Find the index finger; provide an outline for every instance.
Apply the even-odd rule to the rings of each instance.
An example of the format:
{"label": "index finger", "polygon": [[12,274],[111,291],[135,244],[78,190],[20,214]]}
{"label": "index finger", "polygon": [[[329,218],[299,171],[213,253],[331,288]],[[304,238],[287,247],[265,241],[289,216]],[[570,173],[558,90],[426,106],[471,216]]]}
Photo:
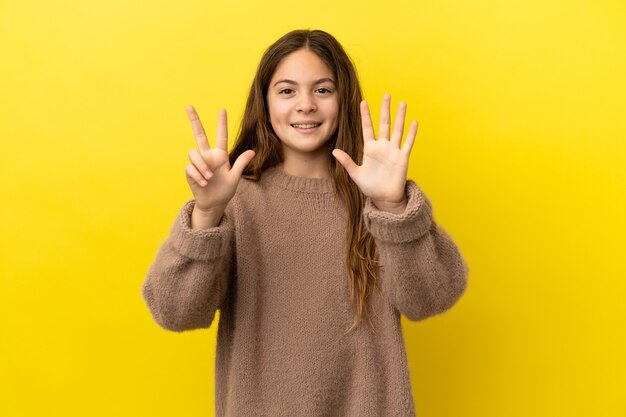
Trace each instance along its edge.
{"label": "index finger", "polygon": [[365,100],[362,100],[360,104],[361,116],[362,127],[364,143],[365,142],[376,139],[375,138],[372,122],[367,103]]}
{"label": "index finger", "polygon": [[218,123],[217,134],[216,147],[225,151],[228,151],[228,136],[227,119],[227,115],[226,110],[222,108],[218,113]]}
{"label": "index finger", "polygon": [[190,105],[186,107],[187,113],[191,122],[193,132],[200,151],[206,151],[210,149],[210,146],[205,132],[201,122],[197,113],[193,106]]}

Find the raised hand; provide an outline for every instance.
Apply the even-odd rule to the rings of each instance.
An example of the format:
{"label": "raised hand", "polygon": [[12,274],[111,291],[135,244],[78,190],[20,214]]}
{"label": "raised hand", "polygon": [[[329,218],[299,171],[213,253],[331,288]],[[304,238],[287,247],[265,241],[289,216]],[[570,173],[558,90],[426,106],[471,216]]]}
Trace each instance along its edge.
{"label": "raised hand", "polygon": [[227,204],[234,195],[243,171],[255,154],[253,150],[247,150],[240,155],[231,168],[228,155],[228,135],[226,110],[219,109],[216,145],[213,149],[209,144],[206,134],[196,111],[191,105],[186,107],[198,148],[189,151],[189,158],[191,162],[186,168],[186,176],[195,200],[195,209],[207,212],[212,210],[223,212]]}
{"label": "raised hand", "polygon": [[404,145],[400,149],[404,127],[407,103],[400,102],[397,113],[393,132],[390,137],[390,104],[391,98],[389,94],[385,94],[382,103],[380,117],[379,138],[376,140],[367,102],[363,100],[360,105],[364,143],[363,163],[359,167],[348,154],[339,149],[334,149],[332,154],[347,171],[352,179],[366,196],[371,198],[375,205],[380,209],[389,209],[389,211],[397,211],[406,205],[405,186],[407,178],[409,157],[417,131],[418,125],[417,121],[412,121]]}

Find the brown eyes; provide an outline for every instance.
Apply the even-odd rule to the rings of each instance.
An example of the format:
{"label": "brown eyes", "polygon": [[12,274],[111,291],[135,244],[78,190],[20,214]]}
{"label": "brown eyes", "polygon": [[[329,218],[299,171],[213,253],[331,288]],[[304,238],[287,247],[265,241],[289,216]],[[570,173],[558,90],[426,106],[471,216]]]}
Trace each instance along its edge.
{"label": "brown eyes", "polygon": [[[284,88],[286,89],[282,89],[277,93],[285,95],[291,94],[295,91],[294,90],[289,88]],[[332,90],[323,87],[315,90],[317,92],[319,92],[323,94],[328,94],[332,93]]]}

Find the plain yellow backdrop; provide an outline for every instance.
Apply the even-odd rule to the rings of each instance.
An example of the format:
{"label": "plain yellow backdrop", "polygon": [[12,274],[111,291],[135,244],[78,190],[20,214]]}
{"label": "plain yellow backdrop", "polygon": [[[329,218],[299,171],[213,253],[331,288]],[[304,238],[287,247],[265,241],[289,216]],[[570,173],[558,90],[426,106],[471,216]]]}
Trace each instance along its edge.
{"label": "plain yellow backdrop", "polygon": [[184,105],[195,104],[208,132],[215,132],[218,108],[228,109],[231,147],[258,60],[266,47],[291,29],[318,28],[334,34],[353,58],[375,118],[384,92],[392,93],[392,104],[408,101],[408,117],[421,123],[411,158],[410,174],[432,199],[437,221],[454,237],[470,266],[469,287],[463,298],[445,314],[417,323],[402,319],[418,416],[626,416],[626,269],[624,265],[626,196],[626,4],[620,0],[579,0],[338,2],[163,0],[56,1],[4,0],[0,2],[0,167],[2,178],[0,213],[0,416],[212,416],[216,324],[207,330],[171,333],[155,325],[139,293],[143,279],[180,206],[191,197],[184,174],[188,150],[195,146]]}

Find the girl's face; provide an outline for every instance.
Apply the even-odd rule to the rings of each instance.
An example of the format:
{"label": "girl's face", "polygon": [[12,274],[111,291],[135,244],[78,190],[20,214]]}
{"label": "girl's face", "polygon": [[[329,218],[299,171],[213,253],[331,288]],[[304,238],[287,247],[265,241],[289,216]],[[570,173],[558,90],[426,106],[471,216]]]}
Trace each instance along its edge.
{"label": "girl's face", "polygon": [[321,156],[326,153],[324,145],[337,129],[338,121],[338,99],[336,83],[331,70],[316,54],[306,49],[301,49],[288,55],[280,62],[273,75],[268,88],[267,99],[270,122],[275,133],[281,141],[285,159],[294,157],[307,160],[312,156]]}

